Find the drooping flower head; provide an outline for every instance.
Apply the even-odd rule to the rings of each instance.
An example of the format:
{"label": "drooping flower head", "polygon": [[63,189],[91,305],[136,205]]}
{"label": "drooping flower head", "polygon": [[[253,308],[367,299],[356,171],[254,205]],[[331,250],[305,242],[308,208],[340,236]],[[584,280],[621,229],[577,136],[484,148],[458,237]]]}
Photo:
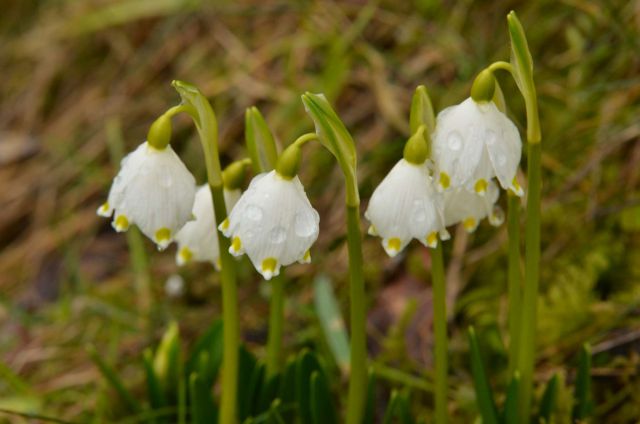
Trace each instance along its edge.
{"label": "drooping flower head", "polygon": [[279,165],[276,170],[257,175],[251,182],[248,188],[242,195],[228,217],[219,227],[225,236],[231,239],[230,253],[237,257],[246,253],[257,270],[267,281],[279,274],[281,266],[286,266],[295,262],[310,263],[310,248],[317,238],[319,231],[319,214],[311,205],[300,181],[294,170],[284,170]]}
{"label": "drooping flower head", "polygon": [[489,181],[485,195],[481,196],[475,192],[468,191],[465,187],[461,187],[446,191],[444,194],[444,218],[446,226],[450,226],[458,223],[462,223],[467,232],[473,232],[478,226],[481,220],[488,217],[489,223],[495,226],[501,225],[504,220],[504,214],[502,210],[496,203],[499,196],[499,189],[493,180]]}
{"label": "drooping flower head", "polygon": [[[178,249],[176,255],[176,261],[179,265],[183,265],[191,261],[206,261],[210,262],[218,269],[220,268],[218,238],[211,191],[207,183],[198,188],[195,197],[192,213],[195,218],[191,221],[187,222],[177,234],[175,238],[178,245]],[[228,209],[231,210],[240,197],[241,193],[240,189],[235,189],[229,190],[225,188],[224,193],[225,203]]]}
{"label": "drooping flower head", "polygon": [[98,215],[105,217],[113,217],[112,225],[117,232],[124,232],[133,224],[137,225],[143,233],[157,244],[159,249],[164,249],[170,244],[176,234],[190,218],[195,196],[195,179],[169,145],[155,147],[145,141],[137,149],[126,156],[121,162],[121,167],[111,187],[107,202],[100,206],[97,211]]}
{"label": "drooping flower head", "polygon": [[427,152],[415,147],[425,143],[422,130],[413,136],[406,144],[404,157],[392,169],[375,190],[370,200],[365,216],[371,223],[369,234],[381,236],[383,247],[389,256],[393,257],[403,250],[410,241],[415,238],[427,247],[436,247],[439,237],[444,240],[449,238],[444,225],[442,195],[434,189],[429,171],[429,165],[426,159]]}
{"label": "drooping flower head", "polygon": [[[486,193],[489,181],[495,176],[505,190],[509,189],[521,197],[524,192],[516,180],[516,173],[521,157],[522,146],[519,133],[515,125],[496,106],[490,98],[493,94],[493,87],[491,87],[489,99],[474,98],[472,88],[472,96],[459,104],[445,109],[438,114],[433,139],[433,157],[436,164],[436,177],[439,190],[458,187],[464,187],[481,195]],[[480,76],[476,81],[494,83],[492,75],[480,74],[485,77],[481,80]]]}

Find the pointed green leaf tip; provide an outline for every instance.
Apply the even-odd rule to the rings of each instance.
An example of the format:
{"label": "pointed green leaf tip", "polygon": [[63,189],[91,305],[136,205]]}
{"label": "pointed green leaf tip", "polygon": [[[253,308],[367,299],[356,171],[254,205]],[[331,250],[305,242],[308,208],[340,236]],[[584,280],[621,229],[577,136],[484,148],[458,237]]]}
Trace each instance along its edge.
{"label": "pointed green leaf tip", "polygon": [[147,136],[147,143],[156,149],[161,150],[166,148],[170,141],[172,129],[171,117],[163,114],[154,121],[150,127]]}
{"label": "pointed green leaf tip", "polygon": [[245,116],[245,135],[247,147],[252,161],[253,167],[256,172],[267,172],[275,168],[278,157],[276,144],[273,136],[263,116],[257,108],[254,106],[246,109]]}
{"label": "pointed green leaf tip", "polygon": [[433,107],[427,90],[424,85],[419,85],[415,91],[412,100],[410,114],[410,129],[412,134],[416,133],[421,125],[424,125],[430,134],[435,128],[435,116]]}
{"label": "pointed green leaf tip", "polygon": [[323,94],[315,94],[307,92],[301,97],[306,110],[314,122],[317,134],[323,146],[327,148],[336,158],[345,177],[347,189],[346,196],[347,205],[352,206],[357,206],[360,202],[359,194],[357,185],[356,170],[357,160],[355,144],[350,134]]}
{"label": "pointed green leaf tip", "polygon": [[278,159],[276,167],[276,172],[282,177],[288,180],[292,179],[297,175],[301,158],[301,151],[300,147],[296,144],[292,144],[287,147]]}
{"label": "pointed green leaf tip", "polygon": [[423,164],[429,156],[429,145],[428,141],[429,137],[425,130],[425,126],[420,126],[415,134],[412,135],[406,143],[404,148],[403,155],[404,159],[412,164],[419,165]]}
{"label": "pointed green leaf tip", "polygon": [[529,95],[534,91],[533,78],[533,62],[524,30],[515,12],[511,11],[507,16],[510,39],[511,39],[511,63],[514,69],[514,78],[519,88],[525,96]]}
{"label": "pointed green leaf tip", "polygon": [[474,101],[479,103],[482,102],[487,102],[492,100],[495,92],[495,88],[496,84],[494,76],[491,70],[485,69],[479,73],[474,82],[471,89],[471,96]]}
{"label": "pointed green leaf tip", "polygon": [[307,92],[301,97],[306,110],[313,120],[315,124],[317,133],[321,142],[336,157],[342,168],[347,167],[355,172],[356,160],[356,154],[354,141],[345,126],[331,106],[323,94],[315,94]]}
{"label": "pointed green leaf tip", "polygon": [[179,376],[179,354],[180,350],[179,337],[179,330],[176,322],[171,322],[162,339],[154,357],[153,364],[153,368],[161,386],[165,393],[175,388],[177,384]]}

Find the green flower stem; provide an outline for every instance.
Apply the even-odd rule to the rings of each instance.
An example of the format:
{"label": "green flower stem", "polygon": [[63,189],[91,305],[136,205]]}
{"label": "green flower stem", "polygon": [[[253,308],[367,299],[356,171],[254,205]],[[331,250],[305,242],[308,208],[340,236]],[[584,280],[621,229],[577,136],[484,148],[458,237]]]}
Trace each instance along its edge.
{"label": "green flower stem", "polygon": [[350,288],[350,322],[351,328],[350,373],[348,397],[347,424],[361,424],[364,410],[367,390],[367,377],[366,325],[365,288],[362,270],[363,262],[361,241],[359,206],[359,201],[357,205],[347,205],[347,235],[349,258]]}
{"label": "green flower stem", "polygon": [[[541,167],[541,135],[536,92],[531,73],[532,67],[530,56],[522,28],[514,13],[512,11],[508,16],[512,41],[512,49],[521,55],[514,60],[521,65],[517,69],[509,62],[496,62],[488,68],[494,70],[500,69],[508,71],[516,82],[525,102],[527,123],[528,165],[528,183],[526,213],[525,244],[525,273],[523,290],[520,307],[521,311],[519,326],[520,330],[515,368],[520,373],[519,410],[521,422],[529,422],[531,414],[531,399],[533,391],[533,376],[535,357],[535,333],[537,326],[537,304],[539,285],[540,242]],[[528,63],[521,62],[528,56]],[[518,38],[514,41],[514,34]],[[517,41],[517,47],[513,42]]]}
{"label": "green flower stem", "polygon": [[284,314],[284,289],[285,281],[282,273],[272,279],[270,283],[271,287],[270,312],[267,348],[267,360],[266,364],[267,370],[267,376],[270,377],[278,373],[280,369],[280,365],[282,348],[282,341]]}
{"label": "green flower stem", "polygon": [[448,376],[448,348],[447,325],[446,302],[446,291],[444,265],[442,247],[441,241],[435,249],[431,250],[434,319],[435,350],[435,424],[443,424],[447,422],[447,398]]}
{"label": "green flower stem", "polygon": [[520,400],[521,422],[527,422],[530,416],[532,391],[533,391],[533,374],[535,358],[535,337],[537,314],[537,303],[539,284],[540,238],[541,171],[540,163],[541,155],[541,146],[540,142],[530,143],[528,145],[528,176],[529,184],[527,194],[525,239],[525,281],[522,299],[522,306],[520,344],[518,355],[518,369],[521,375],[520,392]]}
{"label": "green flower stem", "polygon": [[509,190],[508,197],[508,210],[507,214],[509,243],[508,258],[508,318],[509,340],[509,379],[513,375],[517,368],[517,363],[520,333],[521,295],[520,244],[520,199],[513,193]]}
{"label": "green flower stem", "polygon": [[[223,341],[222,388],[219,418],[220,424],[233,424],[237,422],[237,404],[239,353],[240,336],[239,331],[238,300],[236,281],[235,262],[229,252],[229,240],[218,233],[218,238],[221,266],[220,272],[222,289]],[[207,172],[208,183],[211,191],[216,219],[216,226],[227,218],[227,212],[223,192],[223,180],[218,151],[218,131],[217,120],[210,104],[206,98],[195,86],[179,81],[173,81],[173,85],[182,97],[183,103],[176,107],[176,111],[183,111],[189,114],[195,122],[204,153]]]}

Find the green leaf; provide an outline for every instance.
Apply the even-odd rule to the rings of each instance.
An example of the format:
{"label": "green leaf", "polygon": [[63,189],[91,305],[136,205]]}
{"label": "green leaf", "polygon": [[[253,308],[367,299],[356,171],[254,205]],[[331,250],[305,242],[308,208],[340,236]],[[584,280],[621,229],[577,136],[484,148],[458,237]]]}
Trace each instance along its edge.
{"label": "green leaf", "polygon": [[393,391],[383,419],[383,424],[390,424],[398,421],[401,424],[413,424],[414,422],[409,410],[408,394],[401,393],[394,389]]}
{"label": "green leaf", "polygon": [[136,412],[142,411],[142,407],[130,391],[126,387],[114,369],[107,364],[96,350],[94,346],[88,346],[86,349],[91,359],[98,368],[102,375],[110,384],[131,411]]}
{"label": "green leaf", "polygon": [[366,403],[362,424],[374,423],[376,400],[376,375],[373,369],[370,369],[369,372]]}
{"label": "green leaf", "polygon": [[216,423],[218,420],[218,410],[213,400],[211,388],[198,374],[192,373],[189,380],[189,384],[191,405],[190,406],[191,422],[195,424],[205,424]]}
{"label": "green leaf", "polygon": [[355,175],[356,159],[356,153],[355,144],[350,134],[343,123],[329,103],[323,94],[315,94],[307,92],[301,97],[306,110],[314,122],[316,127],[316,131],[322,144],[335,156],[344,172],[349,172]]}
{"label": "green leaf", "polygon": [[429,134],[433,132],[435,128],[435,116],[433,107],[427,90],[424,85],[419,85],[415,91],[412,100],[410,112],[410,124],[411,134],[415,133],[421,125],[425,126]]}
{"label": "green leaf", "polygon": [[333,403],[328,383],[324,374],[319,371],[312,372],[310,384],[311,386],[311,413],[314,424],[329,424],[338,423],[337,412]]}
{"label": "green leaf", "polygon": [[524,30],[515,12],[511,11],[508,15],[507,19],[511,43],[511,62],[514,69],[514,78],[519,88],[526,97],[534,91],[533,78],[533,62]]}
{"label": "green leaf", "polygon": [[538,423],[549,423],[551,418],[551,414],[555,408],[556,398],[557,400],[558,380],[559,378],[557,374],[555,374],[548,382],[542,397],[539,410],[538,419]]}
{"label": "green leaf", "polygon": [[475,331],[471,326],[468,331],[468,335],[470,347],[471,365],[474,382],[474,386],[476,394],[476,401],[483,420],[483,424],[498,424],[498,418],[497,410],[490,385],[486,374]]}
{"label": "green leaf", "polygon": [[[222,362],[223,342],[223,329],[222,320],[216,320],[196,342],[188,359],[185,366],[185,371],[187,376],[191,375],[193,372],[197,372],[199,377],[208,385],[212,387]],[[206,361],[203,361],[202,353],[206,353]]]}
{"label": "green leaf", "polygon": [[291,421],[285,421],[281,411],[282,407],[282,403],[280,399],[274,399],[270,406],[267,416],[266,423],[269,424],[284,424]]}
{"label": "green leaf", "polygon": [[254,106],[246,109],[245,116],[245,134],[246,142],[254,170],[257,173],[267,172],[275,168],[278,157],[277,147],[273,136],[263,116],[257,108]]}
{"label": "green leaf", "polygon": [[572,416],[574,421],[584,420],[586,418],[590,415],[592,407],[591,402],[591,350],[589,344],[584,344],[582,347],[579,355],[578,366],[574,396],[574,402],[575,400]]}
{"label": "green leaf", "polygon": [[332,288],[331,281],[326,275],[320,274],[314,281],[314,305],[325,337],[336,362],[345,376],[348,373],[350,360],[350,350],[349,341],[344,322],[336,299]]}
{"label": "green leaf", "polygon": [[262,375],[264,375],[264,367],[259,364],[254,356],[242,345],[239,353],[238,398],[238,416],[241,422],[252,415],[254,403],[257,391],[260,387]]}
{"label": "green leaf", "polygon": [[513,377],[508,387],[502,415],[503,417],[502,422],[505,424],[518,424],[518,394],[519,384],[520,380],[519,373],[516,372]]}
{"label": "green leaf", "polygon": [[282,375],[280,374],[275,374],[263,382],[260,392],[259,397],[257,404],[257,411],[260,412],[267,411],[270,407],[274,399],[278,398]]}
{"label": "green leaf", "polygon": [[171,322],[162,339],[153,359],[153,368],[160,386],[167,397],[173,396],[178,385],[178,379],[181,378],[179,371],[180,367],[179,361],[180,359],[180,343],[178,326],[176,322]]}
{"label": "green leaf", "polygon": [[313,372],[317,371],[321,371],[320,365],[315,355],[310,350],[303,350],[298,356],[296,367],[296,398],[299,409],[299,415],[302,423],[312,423],[313,421],[311,407],[311,387],[310,383]]}
{"label": "green leaf", "polygon": [[[281,375],[279,393],[279,397],[281,400],[283,405],[295,405],[297,402],[297,393],[296,378],[298,359],[297,357],[292,357],[287,362]],[[289,409],[285,412],[282,412],[286,422],[293,422],[296,410]]]}
{"label": "green leaf", "polygon": [[167,406],[167,402],[160,384],[157,378],[153,365],[153,354],[150,349],[146,349],[143,354],[143,362],[145,373],[149,402],[152,409],[156,410]]}

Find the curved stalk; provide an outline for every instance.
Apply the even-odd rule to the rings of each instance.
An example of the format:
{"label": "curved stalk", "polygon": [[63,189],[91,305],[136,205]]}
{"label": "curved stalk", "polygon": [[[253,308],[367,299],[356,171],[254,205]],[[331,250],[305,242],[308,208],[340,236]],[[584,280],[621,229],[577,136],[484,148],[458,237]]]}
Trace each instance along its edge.
{"label": "curved stalk", "polygon": [[[222,389],[219,419],[220,424],[233,424],[237,422],[238,360],[240,338],[235,267],[235,262],[228,251],[229,247],[229,240],[219,234],[218,238],[221,266],[220,272],[222,289],[223,335]],[[209,187],[212,195],[216,222],[216,226],[226,218],[227,212],[223,192],[223,180],[218,151],[218,129],[216,117],[210,104],[206,98],[196,87],[181,81],[171,83],[181,96],[183,103],[171,109],[172,113],[184,111],[192,117],[197,129],[204,153]]]}

